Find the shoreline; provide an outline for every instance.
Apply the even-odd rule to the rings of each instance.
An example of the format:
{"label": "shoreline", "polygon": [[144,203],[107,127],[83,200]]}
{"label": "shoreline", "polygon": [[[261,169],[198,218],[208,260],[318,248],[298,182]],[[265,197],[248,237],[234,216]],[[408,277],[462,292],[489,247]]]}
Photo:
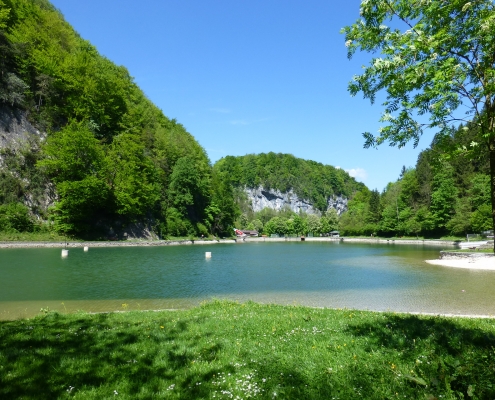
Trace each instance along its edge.
{"label": "shoreline", "polygon": [[[42,241],[0,241],[0,249],[11,248],[60,248],[103,247],[138,247],[161,246],[192,245],[229,244],[256,242],[302,242],[301,237],[282,237],[278,238],[252,237],[241,239],[188,240],[143,240],[111,241],[83,241],[79,242],[61,241],[54,242]],[[327,237],[305,237],[304,242],[331,242],[354,243],[367,243],[392,245],[397,244],[434,245],[454,247],[458,246],[458,241],[450,241],[433,239],[429,240],[421,239],[416,240],[412,239],[391,239],[369,238],[351,238],[341,237],[337,238]]]}
{"label": "shoreline", "polygon": [[[413,316],[454,319],[495,319],[495,314],[458,313],[448,312],[442,312],[420,311],[415,310],[409,311],[397,311],[392,309],[380,310],[376,310],[360,308],[336,307],[316,306],[275,303],[265,303],[247,300],[237,304],[245,304],[252,303],[261,306],[273,306],[301,308],[311,310],[321,310],[359,312],[374,314],[408,316]],[[113,309],[93,311],[80,309],[67,311],[62,309],[50,308],[50,312],[57,313],[61,315],[73,315],[79,313],[86,315],[108,315],[112,314],[147,313],[157,313],[168,312],[173,313],[193,310],[201,308],[202,304],[210,304],[216,302],[215,298],[188,307],[166,308],[125,309],[127,310],[117,309]],[[42,312],[39,311],[22,315],[10,314],[8,316],[0,314],[0,322],[24,320],[29,320],[39,316]],[[222,299],[227,302],[233,301],[237,302],[236,300]],[[68,304],[67,301],[62,304]]]}
{"label": "shoreline", "polygon": [[475,270],[488,270],[495,271],[495,257],[494,253],[458,253],[446,251],[440,251],[440,259],[432,260],[425,260],[428,264],[454,268],[459,268]]}

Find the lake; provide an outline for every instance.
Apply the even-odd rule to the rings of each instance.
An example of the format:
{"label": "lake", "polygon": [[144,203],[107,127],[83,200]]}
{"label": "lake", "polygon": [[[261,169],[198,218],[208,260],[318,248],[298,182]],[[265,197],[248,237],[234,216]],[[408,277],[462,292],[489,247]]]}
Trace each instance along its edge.
{"label": "lake", "polygon": [[[489,315],[495,313],[495,271],[459,269],[429,265],[423,260],[439,258],[439,248],[433,246],[328,242],[283,242],[269,243],[255,243],[150,247],[91,248],[86,252],[81,248],[70,249],[68,258],[61,258],[61,249],[52,248],[34,249],[0,249],[0,319],[11,319],[36,315],[43,308],[62,312],[87,311],[93,312],[138,309],[168,309],[192,307],[212,298],[336,308],[353,308],[367,310]],[[204,258],[207,251],[212,251],[212,259]]]}

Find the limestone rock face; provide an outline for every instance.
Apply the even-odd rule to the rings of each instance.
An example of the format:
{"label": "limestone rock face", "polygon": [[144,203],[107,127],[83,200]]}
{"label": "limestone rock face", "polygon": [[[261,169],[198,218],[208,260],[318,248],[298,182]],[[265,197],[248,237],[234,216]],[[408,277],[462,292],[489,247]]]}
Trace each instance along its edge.
{"label": "limestone rock face", "polygon": [[339,196],[330,197],[327,201],[328,207],[327,205],[327,210],[333,208],[337,211],[337,213],[339,216],[348,209],[347,205],[348,203],[348,199],[344,197],[339,195]]}
{"label": "limestone rock face", "polygon": [[31,143],[35,137],[37,137],[43,140],[45,135],[38,130],[28,121],[24,112],[17,109],[12,109],[4,105],[0,105],[0,149],[7,148],[15,150],[26,143]]}
{"label": "limestone rock face", "polygon": [[[0,103],[0,150],[9,150],[16,153],[22,163],[23,159],[22,150],[30,149],[34,151],[38,150],[41,142],[46,138],[46,134],[35,128],[27,119],[26,112]],[[5,163],[0,152],[0,170],[23,180],[23,184],[27,189],[24,194],[23,202],[31,211],[36,218],[40,218],[40,212],[44,212],[57,201],[57,196],[54,185],[50,182],[46,181],[46,186],[42,189],[42,193],[39,192],[35,194],[29,190],[30,184],[29,180],[19,175],[19,171],[13,170],[9,170]]]}
{"label": "limestone rock face", "polygon": [[[245,188],[245,192],[249,203],[251,203],[253,211],[257,212],[265,208],[270,208],[279,211],[284,208],[288,208],[296,213],[303,212],[310,214],[320,214],[320,211],[314,207],[310,201],[300,198],[292,190],[288,192],[283,193],[278,190],[270,189],[266,189],[261,186],[257,188]],[[340,215],[347,210],[347,198],[340,196],[333,196],[328,199],[328,209],[333,208],[337,211],[338,215]]]}

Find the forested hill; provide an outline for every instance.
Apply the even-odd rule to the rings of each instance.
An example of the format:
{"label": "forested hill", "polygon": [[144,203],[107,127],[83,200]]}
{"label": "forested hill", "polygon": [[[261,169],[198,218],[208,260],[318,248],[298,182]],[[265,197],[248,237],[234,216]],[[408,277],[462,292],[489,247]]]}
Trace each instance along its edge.
{"label": "forested hill", "polygon": [[216,172],[228,178],[234,187],[256,188],[261,186],[267,189],[273,189],[285,192],[292,190],[298,197],[308,200],[317,208],[322,211],[326,211],[328,198],[335,195],[342,195],[348,198],[352,196],[355,192],[364,188],[364,184],[358,182],[343,170],[329,165],[325,165],[314,161],[297,158],[292,154],[271,153],[251,154],[237,157],[228,156],[219,160],[213,167]]}
{"label": "forested hill", "polygon": [[398,181],[389,183],[382,193],[365,189],[357,193],[348,205],[349,210],[341,218],[339,224],[342,235],[358,235],[409,236],[440,237],[444,235],[463,236],[470,233],[478,233],[493,229],[491,212],[490,191],[489,156],[486,147],[476,143],[477,131],[478,127],[474,123],[466,126],[461,125],[449,137],[435,138],[430,147],[420,153],[415,167],[398,171]]}
{"label": "forested hill", "polygon": [[9,118],[18,122],[25,118],[47,138],[41,141],[37,135],[27,136],[23,142],[0,149],[0,230],[24,230],[51,229],[78,236],[103,236],[137,222],[162,235],[187,235],[229,230],[235,213],[229,189],[213,176],[209,160],[204,150],[180,124],[167,118],[139,89],[125,67],[118,66],[99,54],[95,47],[79,36],[47,0],[0,0],[0,111],[7,121],[3,126],[2,136],[14,135],[9,129]]}

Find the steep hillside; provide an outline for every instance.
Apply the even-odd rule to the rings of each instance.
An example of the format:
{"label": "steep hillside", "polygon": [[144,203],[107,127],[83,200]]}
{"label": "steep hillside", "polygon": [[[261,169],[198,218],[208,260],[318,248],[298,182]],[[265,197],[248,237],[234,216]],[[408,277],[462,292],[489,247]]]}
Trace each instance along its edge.
{"label": "steep hillside", "polygon": [[[138,88],[126,69],[101,56],[91,44],[79,36],[47,0],[0,0],[0,230],[47,229],[82,237],[120,236],[129,226],[141,226],[143,231],[162,236],[216,233],[228,230],[234,216],[220,210],[215,204],[228,202],[225,198],[228,191],[212,174],[210,163],[205,151],[179,123],[166,117]],[[30,214],[29,224],[20,226],[14,223],[17,210]]]}

